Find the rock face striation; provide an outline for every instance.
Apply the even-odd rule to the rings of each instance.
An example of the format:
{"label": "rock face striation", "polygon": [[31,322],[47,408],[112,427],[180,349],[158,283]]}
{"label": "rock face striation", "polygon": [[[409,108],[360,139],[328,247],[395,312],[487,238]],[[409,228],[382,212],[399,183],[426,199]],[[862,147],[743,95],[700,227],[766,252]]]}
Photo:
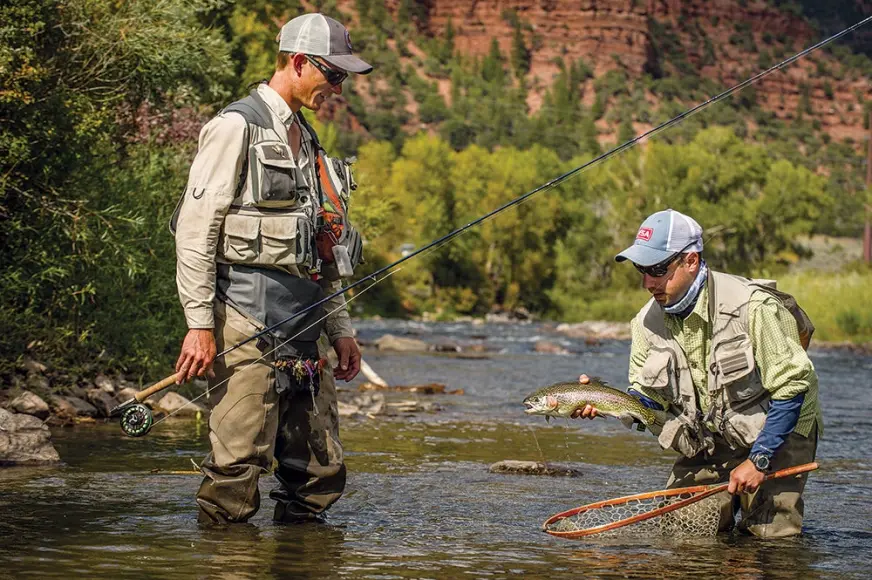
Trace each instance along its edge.
{"label": "rock face striation", "polygon": [[[426,17],[419,19],[423,34],[443,39],[450,23],[457,52],[479,56],[487,53],[495,37],[503,55],[511,54],[514,31],[512,20],[517,16],[530,57],[528,106],[535,112],[559,70],[557,61],[571,62],[581,58],[594,70],[595,78],[616,67],[636,78],[648,73],[656,76],[669,66],[669,51],[677,49],[696,71],[727,89],[821,39],[818,33],[800,16],[761,0],[426,0]],[[858,70],[846,71],[836,57],[819,50],[811,56],[767,77],[754,87],[760,105],[781,119],[794,119],[803,114],[820,122],[821,128],[838,141],[849,137],[860,142],[864,137],[862,104],[858,99],[872,100],[872,83]],[[593,101],[593,80],[587,81],[583,98],[587,106]],[[399,9],[400,0],[388,0],[386,6],[396,14]]]}

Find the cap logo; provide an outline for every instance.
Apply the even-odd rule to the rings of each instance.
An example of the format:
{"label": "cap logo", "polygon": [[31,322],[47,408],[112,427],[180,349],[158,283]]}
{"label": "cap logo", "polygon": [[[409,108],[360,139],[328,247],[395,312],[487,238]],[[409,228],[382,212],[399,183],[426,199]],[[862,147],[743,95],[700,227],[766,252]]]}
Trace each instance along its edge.
{"label": "cap logo", "polygon": [[349,51],[353,51],[353,49],[349,32],[346,28],[345,33],[345,40]]}
{"label": "cap logo", "polygon": [[653,235],[653,228],[643,227],[639,229],[636,239],[646,241],[650,241]]}

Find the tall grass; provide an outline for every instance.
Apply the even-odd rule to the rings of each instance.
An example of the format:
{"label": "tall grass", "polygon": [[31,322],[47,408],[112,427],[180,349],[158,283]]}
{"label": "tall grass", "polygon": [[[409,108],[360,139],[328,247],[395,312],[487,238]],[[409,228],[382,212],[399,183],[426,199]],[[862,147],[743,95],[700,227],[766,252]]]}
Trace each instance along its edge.
{"label": "tall grass", "polygon": [[823,272],[804,272],[786,275],[779,278],[778,285],[779,289],[793,294],[801,306],[806,310],[816,327],[815,340],[828,341],[849,341],[858,343],[872,341],[872,270],[866,269],[857,271],[845,271],[837,273]]}

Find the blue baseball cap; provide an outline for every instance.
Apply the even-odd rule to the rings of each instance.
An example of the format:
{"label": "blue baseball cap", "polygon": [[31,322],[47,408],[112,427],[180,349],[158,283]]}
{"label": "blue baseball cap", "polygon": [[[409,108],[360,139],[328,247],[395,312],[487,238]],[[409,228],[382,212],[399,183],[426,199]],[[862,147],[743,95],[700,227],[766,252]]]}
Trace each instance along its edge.
{"label": "blue baseball cap", "polygon": [[642,223],[638,231],[634,244],[614,257],[617,262],[628,260],[640,266],[651,266],[664,261],[677,253],[696,252],[703,252],[702,227],[692,218],[670,208],[653,214]]}

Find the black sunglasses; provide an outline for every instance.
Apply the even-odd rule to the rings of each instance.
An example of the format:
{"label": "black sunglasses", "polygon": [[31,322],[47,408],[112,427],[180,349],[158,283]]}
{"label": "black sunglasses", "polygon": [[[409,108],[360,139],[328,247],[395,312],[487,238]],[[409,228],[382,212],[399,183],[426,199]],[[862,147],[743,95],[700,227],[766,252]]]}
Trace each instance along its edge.
{"label": "black sunglasses", "polygon": [[324,74],[325,78],[330,85],[336,86],[342,83],[348,76],[348,72],[331,68],[324,65],[309,55],[305,55],[308,61],[320,71]]}
{"label": "black sunglasses", "polygon": [[664,276],[668,271],[668,267],[683,254],[678,253],[657,264],[649,266],[641,266],[634,263],[634,267],[643,275],[648,275],[655,278]]}
{"label": "black sunglasses", "polygon": [[685,250],[696,242],[692,242],[673,255],[661,262],[650,266],[641,266],[633,262],[634,267],[642,274],[646,274],[652,277],[663,277],[668,271],[668,267],[675,261],[684,255]]}

